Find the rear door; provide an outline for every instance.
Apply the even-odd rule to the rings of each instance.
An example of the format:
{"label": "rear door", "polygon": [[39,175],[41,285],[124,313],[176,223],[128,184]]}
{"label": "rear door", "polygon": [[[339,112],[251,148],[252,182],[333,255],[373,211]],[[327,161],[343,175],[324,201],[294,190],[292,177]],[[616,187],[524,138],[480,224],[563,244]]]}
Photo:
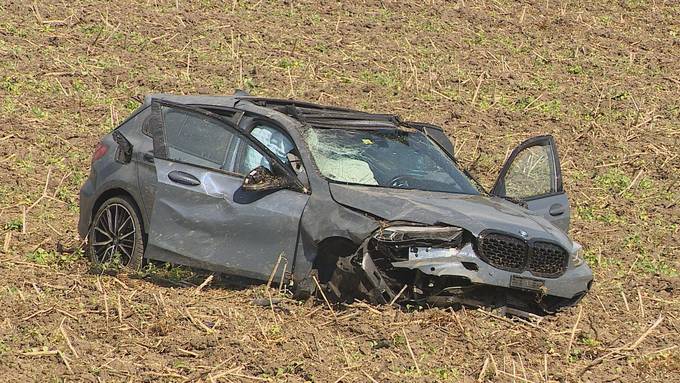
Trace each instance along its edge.
{"label": "rear door", "polygon": [[291,260],[295,251],[299,223],[308,195],[294,190],[283,189],[244,203],[234,202],[234,194],[240,191],[244,175],[251,170],[242,160],[244,149],[259,154],[258,161],[252,165],[278,169],[269,153],[237,129],[231,121],[204,110],[163,101],[153,101],[151,107],[151,126],[157,183],[151,217],[146,257],[221,271],[258,279],[268,278],[280,254]]}
{"label": "rear door", "polygon": [[570,222],[570,210],[568,198],[563,188],[559,158],[554,138],[549,135],[534,137],[525,141],[515,148],[503,166],[492,191],[493,195],[523,203],[530,210],[540,213],[557,227],[567,232]]}

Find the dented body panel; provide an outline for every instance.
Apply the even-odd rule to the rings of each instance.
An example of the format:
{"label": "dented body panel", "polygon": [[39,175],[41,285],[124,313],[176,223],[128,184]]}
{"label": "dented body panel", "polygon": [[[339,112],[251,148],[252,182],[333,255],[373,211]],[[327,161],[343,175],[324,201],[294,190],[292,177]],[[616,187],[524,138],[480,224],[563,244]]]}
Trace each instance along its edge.
{"label": "dented body panel", "polygon": [[[266,196],[248,204],[235,203],[233,197],[242,184],[241,177],[205,170],[198,172],[187,165],[155,160],[159,175],[166,175],[172,171],[191,172],[200,179],[200,185],[190,186],[173,183],[165,176],[158,180],[151,222],[162,223],[150,226],[146,254],[150,258],[169,261],[176,260],[168,254],[182,255],[190,252],[192,260],[199,262],[200,266],[257,279],[267,279],[280,254],[294,254],[300,217],[309,195],[286,190]],[[263,233],[268,233],[267,239],[263,240]]]}
{"label": "dented body panel", "polygon": [[376,188],[364,186],[331,184],[330,188],[333,199],[340,204],[373,214],[387,221],[407,221],[433,225],[441,223],[464,228],[476,236],[486,229],[492,228],[508,232],[517,232],[520,228],[528,233],[530,237],[546,237],[558,241],[565,247],[571,247],[571,242],[564,233],[542,217],[515,204],[499,198],[480,195],[465,195],[425,191]]}

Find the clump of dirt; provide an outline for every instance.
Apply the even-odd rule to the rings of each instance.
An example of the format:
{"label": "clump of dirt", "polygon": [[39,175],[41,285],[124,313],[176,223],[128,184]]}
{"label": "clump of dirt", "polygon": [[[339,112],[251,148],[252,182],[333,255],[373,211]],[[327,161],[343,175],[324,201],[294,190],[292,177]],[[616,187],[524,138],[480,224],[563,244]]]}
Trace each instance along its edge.
{"label": "clump of dirt", "polygon": [[[678,337],[679,201],[680,170],[678,118],[680,8],[673,2],[648,1],[594,2],[415,2],[209,2],[163,1],[73,2],[69,8],[60,3],[8,1],[0,6],[0,306],[0,371],[5,381],[386,381],[680,381]],[[596,278],[592,292],[577,307],[535,323],[507,319],[477,310],[401,310],[356,304],[331,310],[318,303],[285,300],[272,307],[252,304],[253,299],[269,299],[262,285],[240,288],[215,282],[198,293],[194,290],[206,276],[182,269],[157,268],[139,276],[93,274],[81,251],[77,233],[78,191],[88,174],[90,156],[98,140],[139,105],[140,96],[155,92],[228,94],[238,87],[257,95],[297,98],[379,112],[395,112],[407,119],[441,124],[454,141],[459,160],[489,187],[506,154],[523,138],[549,132],[557,139],[572,210],[571,236],[583,244]]]}

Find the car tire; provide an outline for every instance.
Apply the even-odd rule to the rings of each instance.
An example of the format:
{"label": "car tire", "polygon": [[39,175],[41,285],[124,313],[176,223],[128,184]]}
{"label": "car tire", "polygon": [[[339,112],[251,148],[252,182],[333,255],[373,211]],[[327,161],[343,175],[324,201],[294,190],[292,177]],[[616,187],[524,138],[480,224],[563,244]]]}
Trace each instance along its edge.
{"label": "car tire", "polygon": [[92,262],[103,269],[118,269],[123,268],[136,271],[141,269],[145,245],[141,216],[135,203],[129,197],[120,196],[107,199],[98,209],[93,218],[88,234],[88,240],[87,251]]}

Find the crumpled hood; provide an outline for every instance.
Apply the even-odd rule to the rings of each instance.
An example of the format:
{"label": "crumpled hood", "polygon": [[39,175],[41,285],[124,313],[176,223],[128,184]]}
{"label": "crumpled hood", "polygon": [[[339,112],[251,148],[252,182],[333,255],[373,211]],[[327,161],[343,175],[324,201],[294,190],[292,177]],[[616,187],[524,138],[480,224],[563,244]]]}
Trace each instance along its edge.
{"label": "crumpled hood", "polygon": [[330,191],[333,198],[339,204],[371,214],[389,221],[407,221],[428,224],[436,224],[441,223],[460,227],[466,229],[476,236],[485,229],[499,230],[517,235],[520,230],[527,231],[529,239],[546,239],[556,241],[569,251],[573,248],[572,241],[561,231],[543,217],[503,199],[478,195],[468,195],[387,188],[329,183]]}

